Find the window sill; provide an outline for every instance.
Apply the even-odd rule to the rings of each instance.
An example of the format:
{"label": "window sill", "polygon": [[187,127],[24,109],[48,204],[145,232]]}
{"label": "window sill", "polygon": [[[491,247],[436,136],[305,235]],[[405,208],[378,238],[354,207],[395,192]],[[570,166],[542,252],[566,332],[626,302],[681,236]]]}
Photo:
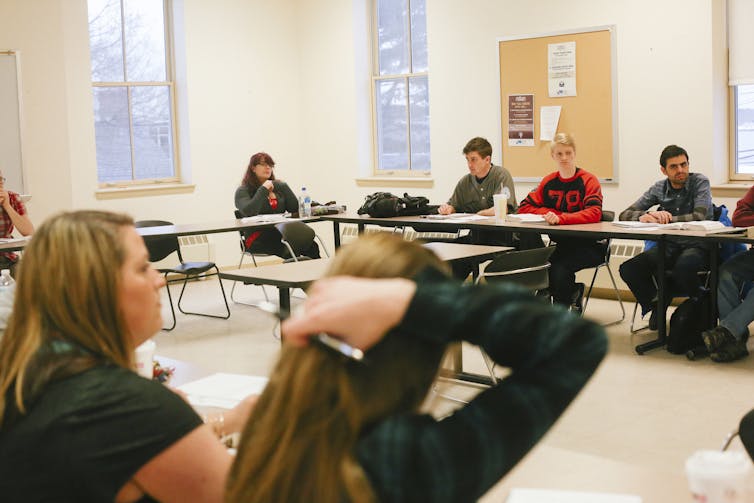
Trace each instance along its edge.
{"label": "window sill", "polygon": [[730,182],[730,183],[714,185],[711,188],[712,195],[719,197],[734,197],[739,198],[743,197],[750,188],[751,188],[752,184],[748,182]]}
{"label": "window sill", "polygon": [[356,182],[357,186],[368,187],[389,187],[422,188],[432,188],[434,185],[434,179],[427,177],[389,177],[370,177],[356,178]]}
{"label": "window sill", "polygon": [[195,184],[169,183],[171,184],[137,185],[118,187],[101,188],[95,191],[95,197],[99,200],[129,198],[156,196],[172,194],[178,194],[193,193],[195,189]]}

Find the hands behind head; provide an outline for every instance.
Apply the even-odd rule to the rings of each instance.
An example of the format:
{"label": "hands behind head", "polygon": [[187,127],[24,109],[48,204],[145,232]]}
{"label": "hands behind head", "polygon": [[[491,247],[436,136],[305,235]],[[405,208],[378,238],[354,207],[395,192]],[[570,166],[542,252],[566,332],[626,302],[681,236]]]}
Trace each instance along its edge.
{"label": "hands behind head", "polygon": [[304,309],[284,322],[282,326],[283,339],[288,343],[299,346],[307,344],[310,336],[317,333],[324,332],[341,339],[352,346],[365,350],[373,346],[391,329],[401,321],[416,290],[415,282],[404,279],[369,279],[344,276],[321,279],[310,287]]}

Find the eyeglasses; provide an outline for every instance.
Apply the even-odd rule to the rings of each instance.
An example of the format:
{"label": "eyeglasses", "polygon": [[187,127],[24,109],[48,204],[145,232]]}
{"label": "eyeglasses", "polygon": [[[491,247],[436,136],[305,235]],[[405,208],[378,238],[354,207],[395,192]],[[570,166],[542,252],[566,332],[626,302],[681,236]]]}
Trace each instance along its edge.
{"label": "eyeglasses", "polygon": [[4,183],[6,181],[6,177],[2,176],[0,176],[0,182]]}

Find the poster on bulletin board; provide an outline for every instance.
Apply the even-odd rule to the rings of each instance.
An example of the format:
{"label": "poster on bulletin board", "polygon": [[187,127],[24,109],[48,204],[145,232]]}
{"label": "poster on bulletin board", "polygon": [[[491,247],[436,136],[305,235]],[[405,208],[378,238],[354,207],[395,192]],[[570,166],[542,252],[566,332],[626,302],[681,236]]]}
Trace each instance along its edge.
{"label": "poster on bulletin board", "polygon": [[511,146],[534,146],[534,116],[533,95],[529,94],[517,94],[508,96],[508,115],[509,127],[508,144]]}

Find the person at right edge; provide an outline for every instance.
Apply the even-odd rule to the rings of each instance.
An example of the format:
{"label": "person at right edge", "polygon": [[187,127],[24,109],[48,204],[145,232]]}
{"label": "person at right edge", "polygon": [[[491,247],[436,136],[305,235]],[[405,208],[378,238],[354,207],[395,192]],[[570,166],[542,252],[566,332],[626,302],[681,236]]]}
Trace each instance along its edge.
{"label": "person at right edge", "polygon": [[[717,299],[720,320],[718,326],[702,333],[702,337],[712,360],[718,362],[730,362],[746,357],[748,353],[746,343],[749,336],[748,326],[754,319],[754,289],[750,287],[754,278],[754,248],[739,253],[723,264],[720,270],[717,289]],[[751,187],[738,203],[732,218],[733,226],[746,227],[754,226],[754,187]]]}
{"label": "person at right edge", "polygon": [[[619,220],[647,222],[662,224],[712,219],[713,212],[710,183],[707,177],[700,173],[690,173],[689,157],[685,149],[676,145],[668,145],[660,154],[660,171],[667,177],[656,182],[634,203],[619,215]],[[669,303],[671,294],[699,297],[703,286],[698,273],[709,268],[709,251],[706,245],[697,240],[680,238],[666,243],[664,262],[670,275],[665,306]],[[650,311],[649,327],[652,331],[657,329],[657,315],[656,311],[657,289],[655,277],[659,258],[658,250],[655,246],[624,262],[620,267],[620,274],[642,308],[642,317]],[[656,210],[649,211],[656,205]]]}
{"label": "person at right edge", "polygon": [[[542,215],[548,225],[562,225],[595,223],[601,221],[603,200],[600,183],[596,176],[576,166],[576,150],[574,138],[567,133],[557,133],[553,139],[550,148],[552,158],[558,166],[558,170],[544,177],[536,188],[530,192],[520,205],[517,213],[533,213]],[[575,273],[580,270],[599,265],[604,259],[607,246],[594,239],[559,236],[552,240],[557,242],[557,247],[550,260],[549,279],[550,292],[554,302],[570,307],[573,312],[581,314],[583,310],[584,283],[575,283]]]}

